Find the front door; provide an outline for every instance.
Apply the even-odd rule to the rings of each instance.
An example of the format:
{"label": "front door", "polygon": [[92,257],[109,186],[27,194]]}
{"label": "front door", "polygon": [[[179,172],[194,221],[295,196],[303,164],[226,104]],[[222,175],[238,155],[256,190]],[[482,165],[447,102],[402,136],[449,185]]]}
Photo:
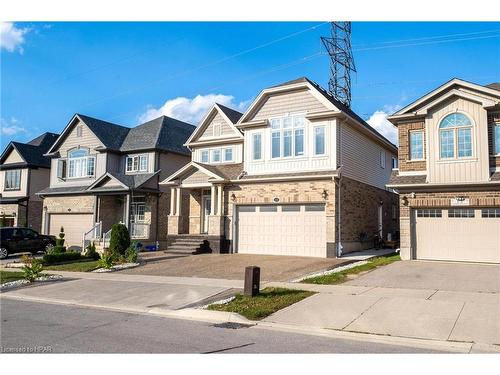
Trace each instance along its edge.
{"label": "front door", "polygon": [[210,215],[211,207],[211,196],[203,196],[202,199],[202,216],[201,214],[202,224],[201,222],[202,233],[208,233],[209,215]]}

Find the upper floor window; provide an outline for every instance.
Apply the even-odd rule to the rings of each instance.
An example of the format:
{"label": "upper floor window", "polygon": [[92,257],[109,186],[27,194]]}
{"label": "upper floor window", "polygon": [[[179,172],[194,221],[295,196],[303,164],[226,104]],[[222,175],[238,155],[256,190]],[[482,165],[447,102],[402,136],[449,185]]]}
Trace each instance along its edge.
{"label": "upper floor window", "polygon": [[392,169],[397,169],[398,167],[398,159],[394,157],[392,157]]}
{"label": "upper floor window", "polygon": [[95,172],[95,157],[89,155],[89,149],[76,149],[68,153],[68,178],[89,177],[94,176]]}
{"label": "upper floor window", "polygon": [[439,132],[440,154],[441,159],[472,157],[472,123],[468,117],[461,113],[452,113],[443,118],[439,126]]}
{"label": "upper floor window", "polygon": [[261,145],[262,143],[262,134],[260,133],[255,133],[257,134],[253,134],[252,140],[253,156],[253,160],[258,160],[262,159]]}
{"label": "upper floor window", "polygon": [[5,190],[18,190],[20,189],[21,179],[21,170],[17,169],[19,170],[6,170],[5,173]]}
{"label": "upper floor window", "polygon": [[271,157],[275,158],[296,156],[300,156],[304,155],[304,126],[305,120],[303,115],[297,115],[295,116],[289,116],[281,118],[277,118],[271,119]]}
{"label": "upper floor window", "polygon": [[220,149],[215,149],[217,150],[212,150],[211,161],[215,163],[217,163],[221,161],[221,153]]}
{"label": "upper floor window", "polygon": [[319,126],[314,128],[314,154],[317,155],[324,155],[325,153],[325,127],[323,126]]}
{"label": "upper floor window", "polygon": [[148,156],[149,155],[145,154],[143,155],[139,155],[127,156],[126,161],[126,172],[146,172],[148,169]]}
{"label": "upper floor window", "polygon": [[233,149],[231,148],[228,148],[224,149],[224,160],[225,162],[229,162],[233,160]]}
{"label": "upper floor window", "polygon": [[494,152],[496,155],[500,155],[500,124],[496,124],[494,127]]}
{"label": "upper floor window", "polygon": [[386,168],[386,152],[383,150],[381,150],[380,153],[380,164],[381,168]]}
{"label": "upper floor window", "polygon": [[201,153],[201,162],[204,163],[208,163],[209,161],[209,151],[207,150],[202,150]]}
{"label": "upper floor window", "polygon": [[410,133],[410,160],[420,160],[424,158],[424,132],[422,131],[413,131],[411,132]]}

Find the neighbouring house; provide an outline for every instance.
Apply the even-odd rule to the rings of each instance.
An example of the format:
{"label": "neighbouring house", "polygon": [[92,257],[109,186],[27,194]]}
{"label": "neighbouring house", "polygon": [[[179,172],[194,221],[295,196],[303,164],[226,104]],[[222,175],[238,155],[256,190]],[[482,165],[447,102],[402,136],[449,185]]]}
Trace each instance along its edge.
{"label": "neighbouring house", "polygon": [[128,227],[132,238],[144,244],[165,243],[167,232],[167,213],[169,209],[169,190],[159,186],[159,182],[190,161],[190,151],[183,145],[193,131],[194,126],[178,120],[164,116],[147,122],[133,128],[129,128],[76,113],[47,153],[51,158],[50,185],[38,193],[43,199],[43,225],[44,233],[55,235],[64,227],[66,244],[71,248],[81,248],[87,241],[95,241],[103,247],[109,238],[112,225],[121,222]]}
{"label": "neighbouring house", "polygon": [[399,168],[394,170],[388,187],[398,189],[400,196],[401,255],[403,259],[419,259],[500,263],[500,83],[483,86],[458,79],[452,79],[389,117],[390,121],[397,126],[399,134]]}
{"label": "neighbouring house", "polygon": [[322,257],[334,257],[345,253],[373,247],[374,236],[395,236],[398,230],[398,195],[386,188],[397,153],[396,147],[351,110],[336,100],[317,84],[305,77],[262,90],[244,114],[217,104],[212,107],[185,144],[192,152],[192,161],[160,183],[172,190],[168,224],[169,228],[168,243],[170,252],[199,247],[214,252],[225,252]]}
{"label": "neighbouring house", "polygon": [[37,231],[41,231],[42,215],[42,199],[37,196],[37,192],[49,186],[50,159],[44,156],[57,138],[57,134],[47,132],[26,143],[10,142],[0,157],[0,219],[3,226],[25,226],[30,227]]}

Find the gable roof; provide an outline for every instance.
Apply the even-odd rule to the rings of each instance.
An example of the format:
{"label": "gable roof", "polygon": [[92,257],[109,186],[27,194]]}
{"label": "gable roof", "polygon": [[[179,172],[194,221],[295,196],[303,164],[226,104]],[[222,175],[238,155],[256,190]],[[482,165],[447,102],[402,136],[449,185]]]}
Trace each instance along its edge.
{"label": "gable roof", "polygon": [[499,91],[500,91],[500,83],[491,83],[485,86],[486,87]]}
{"label": "gable roof", "polygon": [[[50,168],[50,159],[44,156],[44,155],[58,137],[58,134],[46,132],[26,143],[24,143],[13,141],[8,144],[0,158],[0,162],[3,163],[12,149],[16,150],[24,160],[23,166],[45,167]],[[20,166],[20,163],[15,163]]]}
{"label": "gable roof", "polygon": [[419,98],[388,117],[388,120],[395,120],[402,116],[415,115],[416,111],[417,110],[435,101],[440,97],[441,97],[443,92],[455,90],[454,94],[468,95],[472,95],[465,92],[459,93],[458,88],[464,88],[481,93],[482,94],[491,97],[500,98],[500,91],[498,87],[499,84],[495,83],[484,86],[457,78],[453,78]]}
{"label": "gable roof", "polygon": [[144,123],[133,128],[126,127],[80,114],[75,114],[57,140],[48,152],[51,153],[64,141],[65,136],[78,120],[82,121],[101,142],[103,145],[102,149],[120,152],[128,152],[154,149],[190,155],[189,150],[182,145],[194,129],[193,125],[166,116],[162,116]]}
{"label": "gable roof", "polygon": [[315,96],[331,110],[343,113],[352,119],[375,136],[395,150],[398,148],[395,145],[358,115],[353,110],[336,99],[317,83],[306,77],[299,77],[299,78],[292,80],[264,89],[249,107],[239,121],[238,125],[243,123],[248,116],[254,109],[259,101],[260,102],[264,95],[269,95],[278,89],[284,89],[288,86],[299,89],[303,87],[308,87]]}
{"label": "gable roof", "polygon": [[111,179],[116,181],[126,190],[133,189],[137,189],[139,188],[160,172],[157,171],[153,173],[139,174],[127,174],[116,172],[108,172],[99,178],[86,189],[95,191],[104,180]]}
{"label": "gable roof", "polygon": [[201,131],[205,129],[213,118],[212,117],[213,113],[218,113],[224,118],[226,122],[236,134],[234,135],[239,138],[244,138],[240,131],[235,125],[243,115],[243,114],[235,110],[229,108],[218,103],[214,103],[214,105],[210,108],[202,119],[199,124],[194,130],[185,143],[185,145],[190,146],[188,145],[194,141]]}

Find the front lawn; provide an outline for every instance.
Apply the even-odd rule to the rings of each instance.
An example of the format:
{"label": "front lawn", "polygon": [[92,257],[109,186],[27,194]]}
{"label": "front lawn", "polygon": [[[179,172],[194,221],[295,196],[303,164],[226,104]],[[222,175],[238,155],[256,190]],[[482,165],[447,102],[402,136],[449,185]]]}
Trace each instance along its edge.
{"label": "front lawn", "polygon": [[69,263],[44,266],[44,270],[62,271],[83,272],[88,272],[99,268],[99,260],[86,260],[84,261],[80,261]]}
{"label": "front lawn", "polygon": [[4,283],[18,280],[23,279],[23,273],[21,272],[16,271],[16,272],[11,271],[7,271],[1,270],[0,273],[0,283]]}
{"label": "front lawn", "polygon": [[238,313],[251,320],[260,320],[272,314],[277,311],[302,300],[314,294],[314,292],[281,288],[264,288],[256,297],[252,297],[236,294],[235,299],[226,304],[213,304],[208,306],[209,310],[232,312]]}
{"label": "front lawn", "polygon": [[374,258],[370,259],[368,263],[338,272],[326,275],[318,276],[305,279],[301,281],[302,283],[317,284],[337,284],[342,283],[349,280],[349,275],[353,275],[373,270],[379,267],[387,265],[397,261],[401,260],[399,253],[393,253],[387,255]]}

